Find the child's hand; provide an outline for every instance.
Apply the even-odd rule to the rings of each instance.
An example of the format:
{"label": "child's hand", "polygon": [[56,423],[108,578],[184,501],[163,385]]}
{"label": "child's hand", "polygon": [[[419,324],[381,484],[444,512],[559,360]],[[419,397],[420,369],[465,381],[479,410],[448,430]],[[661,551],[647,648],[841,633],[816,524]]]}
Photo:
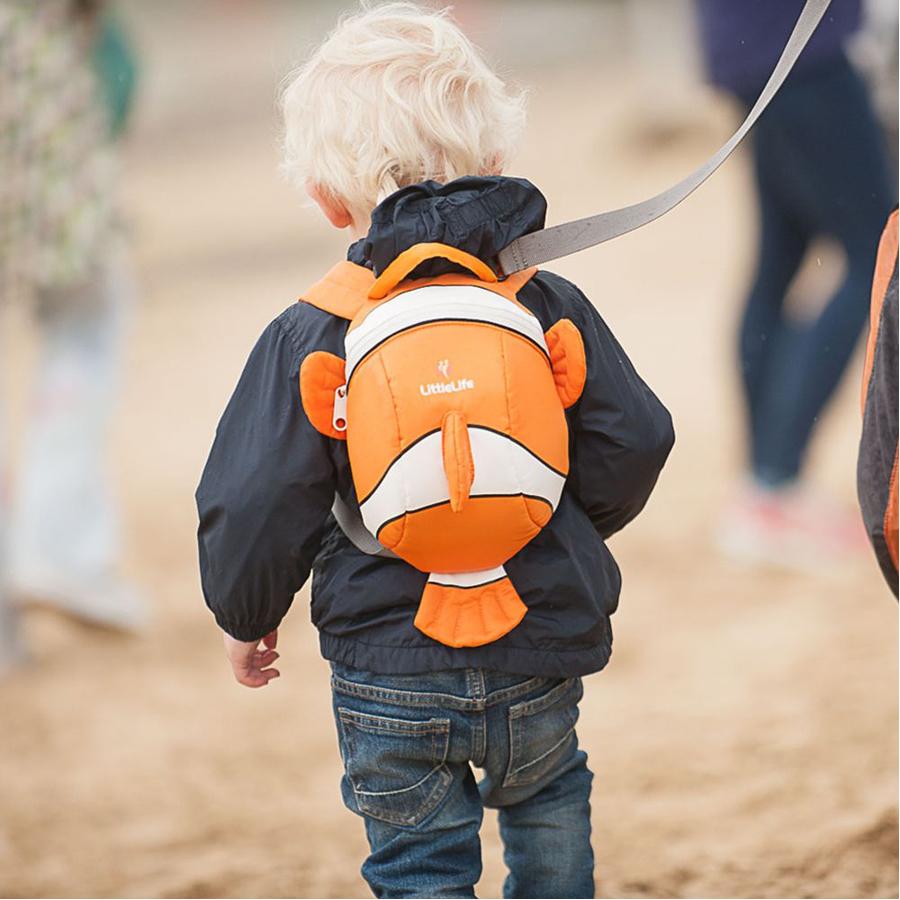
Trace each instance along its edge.
{"label": "child's hand", "polygon": [[259,650],[260,641],[246,642],[237,640],[226,633],[223,635],[226,655],[232,667],[236,680],[242,685],[253,688],[265,686],[273,679],[279,677],[280,673],[277,669],[269,668],[280,656],[275,650],[277,642],[277,628],[261,639],[266,649]]}

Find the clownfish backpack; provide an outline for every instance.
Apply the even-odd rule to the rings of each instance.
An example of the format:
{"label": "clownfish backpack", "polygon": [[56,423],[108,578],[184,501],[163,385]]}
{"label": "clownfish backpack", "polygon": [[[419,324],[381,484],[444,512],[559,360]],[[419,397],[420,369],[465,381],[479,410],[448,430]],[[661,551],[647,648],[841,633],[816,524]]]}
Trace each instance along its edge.
{"label": "clownfish backpack", "polygon": [[[414,624],[425,634],[452,647],[477,646],[499,639],[521,621],[527,610],[502,566],[546,525],[558,504],[568,471],[568,435],[564,409],[576,402],[584,386],[585,360],[582,338],[572,322],[562,318],[544,334],[535,316],[516,300],[516,292],[534,273],[534,266],[607,241],[654,221],[682,202],[721,166],[741,142],[782,85],[830,5],[830,0],[806,0],[783,52],[758,99],[735,134],[698,169],[662,193],[633,205],[524,235],[499,252],[495,267],[506,276],[502,281],[485,262],[455,248],[439,244],[419,244],[401,253],[376,279],[369,270],[344,261],[302,298],[351,322],[345,340],[346,359],[320,351],[309,354],[300,367],[302,405],[315,428],[329,437],[346,441],[362,522],[336,498],[334,515],[354,544],[372,554],[393,553],[429,575]],[[472,273],[403,282],[422,261],[444,257]]]}
{"label": "clownfish backpack", "polygon": [[[564,410],[579,398],[586,378],[583,338],[570,320],[561,318],[545,334],[537,318],[516,300],[516,292],[534,273],[533,269],[501,281],[484,262],[454,247],[434,243],[415,245],[399,255],[376,279],[366,269],[344,262],[303,299],[351,321],[345,338],[345,360],[321,350],[307,355],[300,368],[300,394],[306,414],[318,432],[345,442],[363,526],[378,543],[428,576],[414,625],[431,638],[453,647],[478,646],[499,639],[521,621],[527,610],[502,566],[548,523],[559,501],[568,471],[568,431]],[[444,257],[472,273],[404,280],[423,260]],[[350,279],[369,290],[352,290]],[[335,290],[342,277],[348,289]]]}

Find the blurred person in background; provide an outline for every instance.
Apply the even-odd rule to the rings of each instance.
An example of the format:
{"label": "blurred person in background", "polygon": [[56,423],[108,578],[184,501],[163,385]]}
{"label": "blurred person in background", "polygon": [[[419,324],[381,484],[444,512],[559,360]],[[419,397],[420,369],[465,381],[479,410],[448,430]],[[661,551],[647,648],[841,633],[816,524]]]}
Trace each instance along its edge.
{"label": "blurred person in background", "polygon": [[[116,160],[115,140],[125,128],[135,71],[125,36],[101,3],[72,0],[0,0],[0,300],[6,304],[17,298],[33,302],[38,334],[38,351],[21,470],[1,513],[5,533],[4,598],[0,598],[0,652],[9,662],[21,652],[12,605],[13,601],[41,601],[89,623],[129,629],[143,621],[143,609],[137,595],[118,575],[118,523],[109,488],[109,469],[105,456],[109,420],[118,379],[124,320],[132,299],[132,281],[123,257],[115,206]],[[9,441],[2,439],[0,449],[5,457]]]}
{"label": "blurred person in background", "polygon": [[[869,288],[880,232],[894,201],[882,137],[863,80],[846,57],[845,44],[861,24],[860,0],[834,1],[790,76],[757,124],[751,137],[760,222],[758,261],[740,325],[739,352],[748,423],[748,476],[720,531],[721,549],[743,561],[816,568],[824,561],[855,550],[861,542],[857,520],[802,485],[801,476],[810,439],[819,416],[836,389],[856,345],[867,316]],[[711,79],[749,108],[756,101],[799,15],[804,0],[697,0],[702,41]],[[846,258],[843,282],[812,319],[799,321],[786,308],[786,296],[812,241],[822,236],[838,241]]]}

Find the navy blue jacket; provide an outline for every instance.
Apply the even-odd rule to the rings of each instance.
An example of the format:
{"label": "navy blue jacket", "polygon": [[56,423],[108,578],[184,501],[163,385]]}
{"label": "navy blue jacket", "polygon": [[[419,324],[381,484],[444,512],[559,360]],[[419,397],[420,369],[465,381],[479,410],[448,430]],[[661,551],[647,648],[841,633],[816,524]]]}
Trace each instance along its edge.
{"label": "navy blue jacket", "polygon": [[[353,508],[356,504],[345,443],[324,437],[311,426],[299,401],[298,374],[301,361],[314,349],[342,355],[347,322],[304,303],[295,303],[269,325],[255,346],[221,421],[198,491],[200,564],[205,599],[221,628],[240,640],[257,640],[278,625],[312,570],[312,617],[326,658],[371,671],[400,674],[476,666],[526,675],[571,676],[603,668],[612,650],[609,617],[618,605],[620,572],[603,540],[634,518],[647,501],[674,440],[670,415],[640,378],[594,307],[574,285],[553,274],[540,272],[518,293],[519,300],[537,316],[545,330],[562,317],[570,317],[585,338],[588,379],[582,397],[569,411],[571,471],[558,508],[549,524],[504,567],[529,610],[521,624],[497,642],[477,648],[454,649],[431,640],[412,625],[427,575],[400,560],[365,555],[348,541],[329,512],[336,492]],[[542,194],[525,180],[497,177],[460,179],[443,186],[430,182],[399,191],[374,210],[370,234],[350,248],[349,258],[379,273],[398,253],[419,242],[436,241],[455,245],[488,261],[517,236],[543,226],[546,205]],[[446,261],[429,261],[413,274],[428,277],[454,268]]]}
{"label": "navy blue jacket", "polygon": [[[804,4],[804,0],[697,0],[701,38],[712,83],[732,92],[749,103],[754,101],[766,82],[782,52]],[[811,69],[840,55],[847,38],[859,27],[861,15],[860,0],[832,0],[830,7],[798,60],[791,77]]]}

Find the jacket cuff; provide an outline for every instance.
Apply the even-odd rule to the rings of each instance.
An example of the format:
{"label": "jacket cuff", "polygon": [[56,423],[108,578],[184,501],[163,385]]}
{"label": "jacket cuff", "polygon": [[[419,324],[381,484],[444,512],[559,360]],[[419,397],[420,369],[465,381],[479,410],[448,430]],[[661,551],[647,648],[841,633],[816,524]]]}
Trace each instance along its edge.
{"label": "jacket cuff", "polygon": [[280,620],[273,623],[262,624],[256,623],[236,623],[228,620],[215,613],[215,618],[219,627],[233,638],[243,642],[251,642],[260,640],[280,625]]}

